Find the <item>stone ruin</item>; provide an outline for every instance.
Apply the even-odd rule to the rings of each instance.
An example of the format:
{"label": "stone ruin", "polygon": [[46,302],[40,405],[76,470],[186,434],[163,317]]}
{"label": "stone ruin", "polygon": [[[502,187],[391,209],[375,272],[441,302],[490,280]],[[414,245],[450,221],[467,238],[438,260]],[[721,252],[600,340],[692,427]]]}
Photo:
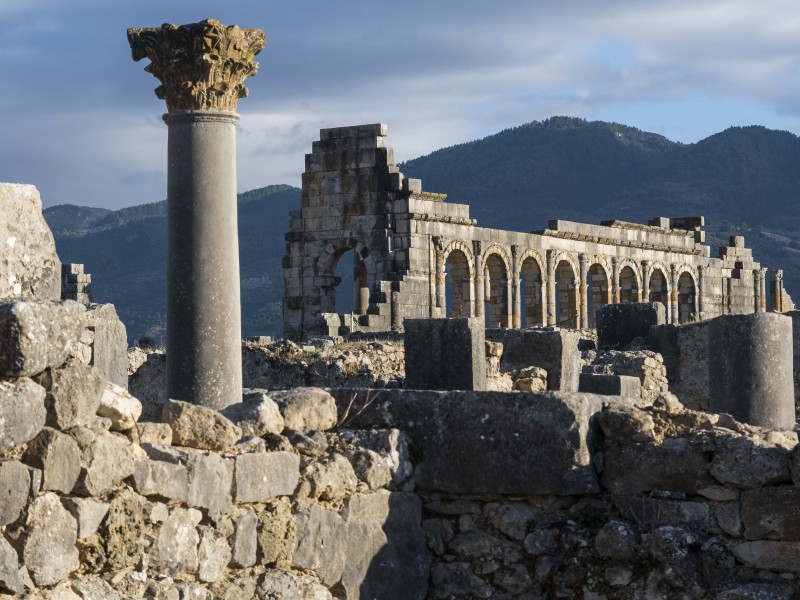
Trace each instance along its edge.
{"label": "stone ruin", "polygon": [[[599,305],[646,301],[664,303],[668,323],[678,324],[709,319],[719,315],[767,311],[767,276],[770,272],[770,309],[782,312],[795,308],[782,283],[782,271],[763,268],[753,257],[742,236],[734,236],[715,258],[705,240],[704,217],[654,218],[645,225],[616,220],[593,225],[553,219],[545,230],[523,233],[483,228],[469,214],[469,205],[446,202],[446,195],[423,191],[421,180],[407,178],[394,163],[393,149],[384,145],[389,128],[384,123],[323,129],[306,158],[300,209],[292,212],[284,266],[284,336],[296,340],[343,333],[401,331],[406,318],[481,317],[489,327],[556,326],[578,329],[593,326]],[[336,291],[341,279],[334,274],[340,258],[352,250],[355,304],[350,314],[335,314]]]}
{"label": "stone ruin", "polygon": [[[652,271],[639,294],[637,262],[624,262],[634,280],[617,279],[613,261],[604,293],[616,302],[589,303],[577,293],[549,302],[559,283],[548,278],[538,289],[532,324],[560,314],[560,301],[582,310],[571,317],[571,325],[597,324],[597,333],[557,327],[485,327],[483,313],[473,314],[485,291],[491,305],[498,274],[487,245],[479,262],[462,262],[462,313],[446,321],[440,283],[423,285],[426,275],[416,271],[377,287],[390,294],[390,314],[369,312],[381,301],[372,285],[362,286],[368,328],[353,340],[316,338],[302,345],[287,340],[246,340],[240,347],[245,386],[240,401],[219,409],[169,398],[164,354],[133,349],[126,373],[125,331],[112,307],[62,299],[61,268],[33,186],[0,184],[0,596],[46,600],[202,599],[790,600],[800,594],[800,446],[788,408],[795,405],[791,354],[798,312],[763,314],[763,282],[736,239],[722,257],[670,250],[688,269],[666,269],[657,292]],[[607,226],[632,244],[601,243],[636,255],[644,239],[684,240],[687,250],[703,232],[663,226]],[[330,290],[317,284],[307,303],[289,307],[289,320],[305,338],[319,325],[310,307]],[[562,262],[571,263],[566,244],[601,244],[557,235],[570,229],[566,225],[530,237],[565,247],[550,261],[557,272]],[[505,297],[521,300],[499,308],[490,325],[515,324],[522,302],[512,279]],[[374,231],[374,245],[351,243],[367,266],[366,279],[381,259],[373,253],[386,228]],[[409,202],[421,200],[398,172],[387,172]],[[696,273],[697,294],[682,302],[679,284]],[[336,285],[330,279],[317,279],[316,264],[307,256],[300,264],[316,274],[307,283]],[[516,391],[493,391],[488,388],[508,376]],[[412,313],[408,294],[418,294],[423,314]],[[705,320],[686,324],[692,302]],[[290,248],[302,249],[304,235],[290,236]],[[441,264],[439,247],[432,243],[428,256]],[[332,262],[343,247],[330,242]],[[354,325],[339,318],[337,333]],[[578,260],[591,273],[595,259]],[[784,292],[775,308],[789,308]],[[404,256],[419,256],[414,244]]]}

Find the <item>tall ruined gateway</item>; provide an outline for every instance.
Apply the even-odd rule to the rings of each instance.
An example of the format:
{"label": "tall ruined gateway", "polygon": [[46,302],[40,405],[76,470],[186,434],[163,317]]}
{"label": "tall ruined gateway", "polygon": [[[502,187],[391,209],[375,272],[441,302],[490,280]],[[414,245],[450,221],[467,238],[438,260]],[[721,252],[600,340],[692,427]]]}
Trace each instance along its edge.
{"label": "tall ruined gateway", "polygon": [[[663,302],[670,324],[727,315],[767,311],[767,270],[753,260],[752,251],[744,246],[744,238],[735,235],[715,258],[705,243],[704,217],[654,218],[646,225],[614,220],[596,225],[554,220],[544,230],[525,233],[483,228],[470,218],[468,205],[445,202],[446,195],[422,191],[421,180],[406,178],[394,163],[393,150],[383,144],[389,128],[384,124],[323,129],[306,158],[300,210],[292,211],[284,263],[284,337],[297,339],[343,332],[402,330],[404,318],[439,318],[449,316],[479,316],[492,328],[550,325],[583,329],[592,325],[597,305],[643,301]],[[350,314],[336,314],[337,263],[346,252],[353,251],[354,308]],[[790,310],[794,307],[782,287],[782,271],[772,271],[770,281],[771,310]]]}

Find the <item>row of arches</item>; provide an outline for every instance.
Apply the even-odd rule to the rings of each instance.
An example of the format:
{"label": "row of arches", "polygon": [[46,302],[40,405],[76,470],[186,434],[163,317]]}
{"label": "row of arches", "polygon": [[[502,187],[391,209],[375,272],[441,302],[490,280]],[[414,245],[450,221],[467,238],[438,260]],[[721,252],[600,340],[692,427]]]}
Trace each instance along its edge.
{"label": "row of arches", "polygon": [[[594,325],[598,306],[615,302],[624,303],[643,301],[660,302],[666,306],[669,322],[685,323],[694,320],[697,314],[697,290],[694,273],[686,266],[676,272],[677,284],[673,286],[666,267],[657,262],[640,272],[635,262],[626,259],[619,263],[615,296],[615,278],[613,270],[605,260],[598,259],[579,265],[567,253],[554,257],[552,269],[554,281],[548,298],[546,269],[541,260],[533,251],[526,251],[518,259],[518,272],[514,272],[511,261],[505,253],[491,247],[487,249],[476,274],[467,246],[453,243],[441,255],[439,285],[445,289],[440,302],[447,317],[484,316],[487,327],[522,327],[553,324],[569,328]],[[585,268],[585,290],[581,289],[583,279],[579,273]],[[582,310],[587,315],[582,319]]]}

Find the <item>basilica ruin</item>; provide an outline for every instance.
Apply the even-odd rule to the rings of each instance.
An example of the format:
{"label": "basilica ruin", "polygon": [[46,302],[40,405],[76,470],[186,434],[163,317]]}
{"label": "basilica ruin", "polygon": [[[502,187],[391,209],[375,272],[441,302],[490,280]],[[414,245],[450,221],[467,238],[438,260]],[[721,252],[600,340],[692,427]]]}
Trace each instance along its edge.
{"label": "basilica ruin", "polygon": [[[553,219],[544,230],[525,233],[479,227],[466,204],[446,203],[446,195],[423,191],[421,180],[406,178],[394,162],[393,149],[384,144],[389,128],[383,124],[323,129],[306,158],[300,209],[292,212],[284,266],[284,336],[293,339],[353,332],[400,331],[405,318],[482,317],[490,328],[516,328],[528,326],[556,326],[585,329],[594,325],[596,308],[603,304],[647,301],[665,304],[668,323],[681,324],[727,314],[746,314],[770,309],[781,312],[794,308],[782,285],[782,271],[767,269],[755,261],[742,236],[734,236],[715,258],[705,243],[704,217],[652,218],[646,225],[617,220],[594,225]],[[336,314],[337,263],[348,250],[354,252],[354,307],[350,314]]]}

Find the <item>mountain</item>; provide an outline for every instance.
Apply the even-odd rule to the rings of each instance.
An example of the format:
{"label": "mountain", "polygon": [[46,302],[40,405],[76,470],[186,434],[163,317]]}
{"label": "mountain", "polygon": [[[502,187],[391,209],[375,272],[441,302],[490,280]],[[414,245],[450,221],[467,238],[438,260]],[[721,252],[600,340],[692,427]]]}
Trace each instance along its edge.
{"label": "mountain", "polygon": [[[112,302],[126,325],[130,343],[144,336],[152,338],[157,344],[163,344],[165,332],[166,274],[166,203],[162,201],[113,211],[105,211],[81,222],[83,208],[66,205],[54,206],[43,211],[46,220],[53,230],[59,256],[63,262],[83,263],[93,278],[92,296],[95,302]],[[238,197],[243,335],[279,335],[282,329],[282,278],[281,259],[285,251],[284,234],[288,227],[289,211],[299,207],[300,189],[285,185],[276,185],[241,193]],[[84,229],[75,228],[74,223],[85,223]]]}
{"label": "mountain", "polygon": [[[760,126],[733,127],[693,144],[683,144],[624,125],[561,116],[508,129],[483,139],[446,148],[400,165],[408,177],[422,178],[425,191],[448,193],[448,201],[471,204],[471,213],[482,226],[527,231],[544,228],[549,218],[596,222],[614,218],[642,222],[654,216],[704,215],[712,253],[733,234],[743,235],[762,265],[784,269],[786,288],[800,299],[800,167],[800,138],[788,132],[770,130]],[[145,335],[163,343],[165,306],[166,203],[156,202],[114,211],[65,205],[45,209],[62,261],[84,263],[94,279],[93,296],[97,302],[113,302],[127,326],[131,342]],[[300,190],[289,186],[270,186],[239,194],[239,225],[244,335],[279,335],[281,331],[282,270],[280,263],[285,250],[284,235],[288,227],[289,211],[299,207]]]}

